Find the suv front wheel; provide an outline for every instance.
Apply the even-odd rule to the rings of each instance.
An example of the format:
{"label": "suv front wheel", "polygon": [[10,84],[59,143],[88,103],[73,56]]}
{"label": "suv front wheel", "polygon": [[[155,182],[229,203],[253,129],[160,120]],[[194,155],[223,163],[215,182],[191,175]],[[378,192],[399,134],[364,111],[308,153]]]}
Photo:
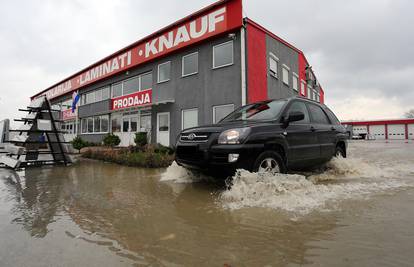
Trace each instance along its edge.
{"label": "suv front wheel", "polygon": [[256,160],[253,166],[253,170],[254,172],[263,173],[268,173],[272,174],[279,173],[286,173],[287,171],[285,164],[283,160],[283,159],[278,152],[274,151],[266,151],[262,153],[261,153]]}

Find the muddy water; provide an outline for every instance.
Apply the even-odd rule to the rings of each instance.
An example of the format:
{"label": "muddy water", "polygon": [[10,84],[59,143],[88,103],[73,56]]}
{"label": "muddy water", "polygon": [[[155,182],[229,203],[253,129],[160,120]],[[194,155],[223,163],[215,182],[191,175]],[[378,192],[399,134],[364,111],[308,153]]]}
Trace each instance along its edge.
{"label": "muddy water", "polygon": [[59,167],[32,169],[20,172],[0,170],[0,266],[225,266],[361,266],[414,266],[414,143],[353,142],[350,146],[350,158],[331,161],[326,168],[307,173],[272,177],[240,172],[234,177],[231,190],[211,182],[208,177],[189,173],[177,166],[158,170],[145,170],[86,160],[67,168]]}

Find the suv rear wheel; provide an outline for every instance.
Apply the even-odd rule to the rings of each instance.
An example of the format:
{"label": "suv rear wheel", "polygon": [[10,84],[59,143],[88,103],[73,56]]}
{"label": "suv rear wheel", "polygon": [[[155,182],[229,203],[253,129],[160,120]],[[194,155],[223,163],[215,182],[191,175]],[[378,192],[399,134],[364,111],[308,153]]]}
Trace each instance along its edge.
{"label": "suv rear wheel", "polygon": [[269,173],[273,174],[278,173],[285,173],[287,172],[285,164],[282,158],[278,152],[272,151],[266,151],[262,153],[261,153],[256,160],[253,166],[253,170],[254,172],[263,173]]}

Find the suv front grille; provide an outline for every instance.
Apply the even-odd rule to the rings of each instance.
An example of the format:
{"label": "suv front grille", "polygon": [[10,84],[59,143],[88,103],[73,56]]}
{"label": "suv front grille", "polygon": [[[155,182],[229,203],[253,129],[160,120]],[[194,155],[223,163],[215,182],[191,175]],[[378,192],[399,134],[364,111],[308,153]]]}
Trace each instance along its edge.
{"label": "suv front grille", "polygon": [[186,133],[180,135],[180,141],[185,142],[193,142],[197,143],[198,142],[200,143],[207,142],[210,134],[208,133]]}
{"label": "suv front grille", "polygon": [[204,153],[197,148],[197,146],[178,146],[176,152],[176,154],[177,158],[185,160],[194,161],[199,161],[204,159]]}

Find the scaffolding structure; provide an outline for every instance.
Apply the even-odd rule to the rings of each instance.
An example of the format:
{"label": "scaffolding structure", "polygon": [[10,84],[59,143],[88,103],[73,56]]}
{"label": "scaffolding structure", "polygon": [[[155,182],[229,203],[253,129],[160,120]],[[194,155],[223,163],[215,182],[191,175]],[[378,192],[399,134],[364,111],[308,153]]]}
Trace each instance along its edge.
{"label": "scaffolding structure", "polygon": [[30,105],[25,109],[18,110],[27,113],[23,118],[13,120],[23,123],[19,129],[9,130],[10,134],[9,139],[4,141],[5,145],[0,155],[0,165],[15,169],[24,167],[48,165],[53,164],[60,164],[67,165],[72,162],[68,154],[68,146],[63,135],[64,132],[60,130],[60,110],[53,110],[48,100],[44,95],[31,101]]}

